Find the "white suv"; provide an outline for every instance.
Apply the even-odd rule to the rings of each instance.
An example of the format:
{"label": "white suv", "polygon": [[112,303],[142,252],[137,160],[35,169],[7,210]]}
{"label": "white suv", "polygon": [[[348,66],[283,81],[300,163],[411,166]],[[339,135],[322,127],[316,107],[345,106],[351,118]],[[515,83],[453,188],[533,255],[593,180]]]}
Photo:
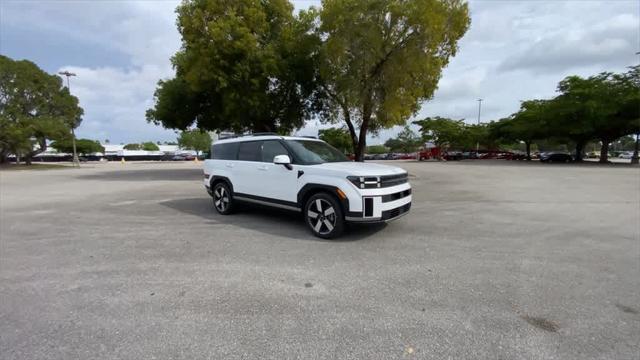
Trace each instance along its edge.
{"label": "white suv", "polygon": [[392,220],[406,214],[411,206],[411,188],[406,171],[401,168],[371,163],[352,162],[339,151],[321,140],[312,138],[271,135],[251,135],[218,141],[212,145],[212,157],[204,162],[204,185],[212,197],[216,210],[223,215],[230,214],[238,201],[255,203],[302,212],[307,224],[314,235],[323,238],[331,238],[341,235],[345,222],[379,222]]}

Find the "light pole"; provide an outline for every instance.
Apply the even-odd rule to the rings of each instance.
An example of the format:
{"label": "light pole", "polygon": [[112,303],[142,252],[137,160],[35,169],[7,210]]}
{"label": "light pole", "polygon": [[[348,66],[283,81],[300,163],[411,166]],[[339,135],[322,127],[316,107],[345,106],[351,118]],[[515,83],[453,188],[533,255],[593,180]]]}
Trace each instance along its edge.
{"label": "light pole", "polygon": [[[480,125],[481,109],[481,104],[483,100],[481,98],[477,100],[478,102],[478,112],[477,123],[478,127]],[[479,138],[476,145],[476,155],[478,155],[479,149]]]}
{"label": "light pole", "polygon": [[[73,150],[73,164],[78,167],[80,166],[79,161],[78,154],[77,156],[76,142],[74,128],[75,123],[75,119],[73,119],[73,123],[71,125],[72,144]],[[70,89],[69,78],[72,76],[78,76],[74,73],[72,73],[68,71],[62,71],[64,72],[59,72],[59,74],[66,77],[67,83],[67,87],[70,94]]]}
{"label": "light pole", "polygon": [[[639,155],[640,147],[640,131],[636,133],[636,140],[634,150],[631,161],[631,164],[639,164],[640,162],[640,153]],[[635,55],[640,55],[640,51],[635,53],[637,54]]]}

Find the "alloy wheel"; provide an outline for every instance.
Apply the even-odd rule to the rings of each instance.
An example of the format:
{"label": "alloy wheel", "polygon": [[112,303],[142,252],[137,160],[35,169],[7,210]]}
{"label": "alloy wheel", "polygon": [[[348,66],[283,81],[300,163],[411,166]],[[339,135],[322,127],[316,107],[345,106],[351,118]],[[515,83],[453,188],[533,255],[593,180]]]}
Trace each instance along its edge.
{"label": "alloy wheel", "polygon": [[216,208],[218,211],[223,213],[228,209],[229,205],[229,193],[228,193],[223,186],[220,186],[215,189],[214,194],[214,204]]}
{"label": "alloy wheel", "polygon": [[316,199],[313,203],[308,206],[307,215],[309,222],[315,232],[322,235],[326,235],[332,232],[336,226],[336,213],[334,207],[327,201],[323,199]]}

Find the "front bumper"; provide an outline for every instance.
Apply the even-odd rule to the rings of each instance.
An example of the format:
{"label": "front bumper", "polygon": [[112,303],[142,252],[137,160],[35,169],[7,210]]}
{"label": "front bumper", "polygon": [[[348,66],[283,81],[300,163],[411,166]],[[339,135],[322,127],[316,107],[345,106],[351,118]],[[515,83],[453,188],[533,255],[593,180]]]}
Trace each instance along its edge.
{"label": "front bumper", "polygon": [[411,208],[412,192],[411,187],[407,185],[396,187],[388,193],[381,193],[380,191],[370,194],[362,194],[361,200],[362,202],[361,211],[349,211],[345,216],[345,220],[351,222],[367,223],[378,222],[386,222],[394,220],[407,214]]}

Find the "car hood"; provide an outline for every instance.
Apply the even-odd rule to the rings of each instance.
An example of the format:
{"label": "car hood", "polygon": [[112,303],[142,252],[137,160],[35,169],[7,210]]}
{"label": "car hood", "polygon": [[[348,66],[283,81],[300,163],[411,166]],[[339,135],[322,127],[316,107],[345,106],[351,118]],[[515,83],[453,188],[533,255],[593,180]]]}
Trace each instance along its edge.
{"label": "car hood", "polygon": [[377,176],[401,174],[407,173],[404,169],[397,167],[374,163],[352,162],[335,162],[331,163],[326,163],[314,165],[313,166],[319,169],[323,169],[342,172],[346,175],[365,176]]}

